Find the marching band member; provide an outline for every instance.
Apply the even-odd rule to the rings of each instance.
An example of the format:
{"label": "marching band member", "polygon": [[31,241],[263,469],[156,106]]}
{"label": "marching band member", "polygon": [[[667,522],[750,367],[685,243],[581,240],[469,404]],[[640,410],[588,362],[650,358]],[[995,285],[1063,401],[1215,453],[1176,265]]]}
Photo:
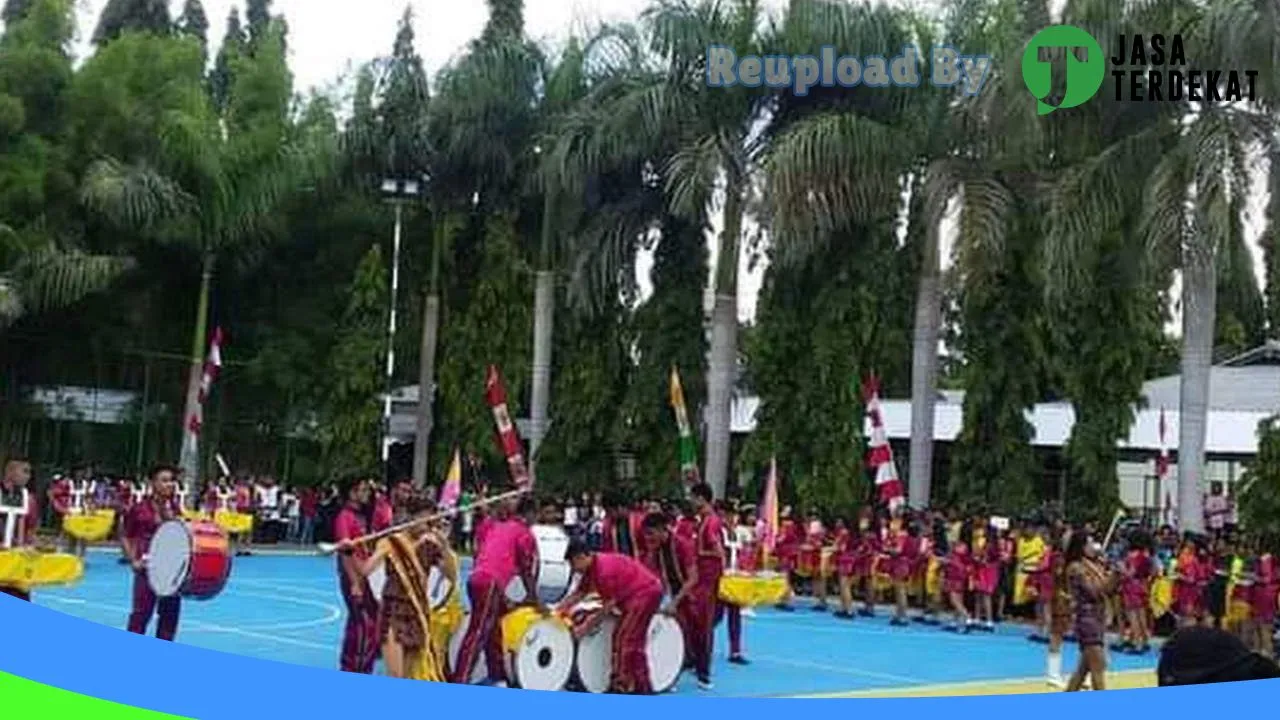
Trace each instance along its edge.
{"label": "marching band member", "polygon": [[371,531],[379,532],[392,526],[395,520],[396,509],[384,488],[375,486],[371,518]]}
{"label": "marching band member", "polygon": [[70,478],[60,473],[56,473],[52,476],[50,485],[47,491],[47,495],[50,506],[57,517],[59,533],[63,538],[68,549],[73,552],[78,546],[78,542],[66,531],[66,518],[73,513],[72,483]]}
{"label": "marching band member", "polygon": [[1052,686],[1062,688],[1067,685],[1061,674],[1062,663],[1061,648],[1073,621],[1071,588],[1067,578],[1064,545],[1073,535],[1069,529],[1059,528],[1045,547],[1045,562],[1048,568],[1044,577],[1040,578],[1039,583],[1048,614],[1047,639],[1048,646],[1047,659],[1047,681]]}
{"label": "marching band member", "polygon": [[1086,676],[1090,677],[1093,690],[1104,690],[1107,660],[1105,650],[1105,598],[1115,589],[1117,578],[1102,562],[1102,549],[1085,531],[1071,534],[1065,554],[1065,576],[1074,609],[1074,632],[1080,647],[1080,656],[1078,664],[1065,690],[1072,692],[1081,690]]}
{"label": "marching band member", "polygon": [[206,485],[205,489],[201,496],[199,507],[200,512],[209,520],[213,520],[216,514],[221,508],[219,483],[209,481]]}
{"label": "marching band member", "polygon": [[671,531],[671,522],[665,515],[655,513],[646,517],[643,527],[646,549],[645,564],[660,580],[669,599],[662,611],[677,618],[683,632],[686,647],[694,648],[694,641],[689,632],[697,628],[696,608],[692,600],[698,584],[696,555],[693,542]]}
{"label": "marching band member", "polygon": [[909,624],[908,613],[908,595],[910,582],[919,554],[920,546],[918,532],[914,526],[903,522],[900,515],[898,529],[891,531],[889,538],[889,567],[895,595],[895,610],[890,625],[904,626]]}
{"label": "marching band member", "polygon": [[948,556],[943,560],[944,589],[949,601],[953,615],[953,622],[944,628],[951,632],[969,633],[971,629],[971,619],[964,602],[970,579],[972,560],[966,538],[962,537],[959,541],[952,544]]}
{"label": "marching band member", "polygon": [[1149,540],[1145,534],[1135,533],[1129,540],[1130,547],[1124,559],[1121,586],[1121,599],[1126,618],[1127,637],[1119,649],[1124,652],[1143,655],[1149,648],[1149,625],[1148,616],[1150,601],[1150,586],[1155,574],[1155,564],[1150,555]]}
{"label": "marching band member", "polygon": [[[28,489],[31,476],[31,465],[26,459],[12,458],[5,463],[3,476],[0,480],[0,549],[10,549],[31,546],[34,542],[34,534],[39,522],[39,507],[35,494]],[[0,593],[30,602],[31,597],[29,592],[12,587],[0,586]]]}
{"label": "marching band member", "polygon": [[1174,605],[1180,628],[1199,624],[1202,613],[1202,587],[1205,574],[1193,538],[1188,534],[1174,563]]}
{"label": "marching band member", "polygon": [[467,683],[483,643],[488,667],[488,682],[505,687],[506,679],[503,658],[500,620],[506,609],[505,590],[513,578],[521,577],[527,595],[545,615],[546,610],[538,599],[536,582],[533,573],[536,560],[537,545],[529,527],[521,518],[531,517],[536,511],[534,501],[527,496],[509,502],[498,517],[491,520],[482,535],[477,534],[477,550],[466,586],[472,613],[449,681],[459,684]]}
{"label": "marching band member", "polygon": [[365,545],[350,546],[350,541],[367,534],[366,511],[370,501],[370,487],[367,481],[361,478],[348,481],[343,490],[344,505],[334,520],[333,535],[342,551],[338,556],[337,565],[340,588],[348,613],[340,656],[340,670],[347,672],[372,674],[379,650],[377,640],[378,618],[379,609],[367,579],[360,571],[371,555]]}
{"label": "marching band member", "polygon": [[812,510],[809,516],[799,554],[799,565],[802,573],[808,573],[811,594],[815,602],[812,610],[823,613],[827,610],[826,597],[826,579],[822,574],[821,562],[822,552],[826,539],[827,532],[817,512]]}
{"label": "marching band member", "polygon": [[612,504],[603,523],[603,534],[602,551],[623,554],[634,558],[641,557],[643,553],[639,547],[637,528],[632,521],[632,511],[622,499],[616,499]]}
{"label": "marching band member", "polygon": [[863,608],[857,613],[864,617],[873,617],[876,600],[876,590],[875,577],[876,567],[882,545],[878,518],[866,511],[859,521],[859,535],[855,549],[855,582],[860,582],[862,586]]}
{"label": "marching band member", "polygon": [[1251,610],[1256,638],[1254,643],[1250,643],[1256,651],[1268,657],[1274,657],[1273,637],[1277,605],[1277,595],[1280,590],[1280,577],[1278,577],[1275,557],[1265,544],[1260,543],[1258,555],[1254,565],[1254,581],[1250,595]]}
{"label": "marching band member", "polygon": [[[788,581],[788,588],[793,586],[793,576],[796,570],[801,541],[799,528],[791,516],[791,509],[788,505],[782,509],[775,549],[777,560],[777,569]],[[775,608],[781,611],[790,612],[794,610],[791,601],[793,597],[791,590]]]}
{"label": "marching band member", "polygon": [[698,585],[693,597],[695,626],[689,634],[695,645],[691,648],[699,689],[711,690],[711,666],[714,644],[714,626],[718,604],[718,587],[725,565],[722,523],[712,504],[713,495],[709,486],[700,482],[691,488],[690,494],[698,520],[698,526],[695,544],[695,554],[698,567]]}
{"label": "marching band member", "polygon": [[149,472],[150,486],[147,497],[130,508],[123,522],[122,545],[134,572],[130,614],[128,618],[127,629],[131,633],[145,635],[152,616],[158,612],[156,638],[167,641],[174,641],[178,628],[181,604],[181,595],[158,599],[152,590],[146,574],[147,555],[153,536],[162,524],[180,516],[180,511],[176,504],[173,483],[175,469],[168,466],[157,466]]}
{"label": "marching band member", "polygon": [[[743,665],[749,664],[742,652],[742,607],[719,598],[718,583],[716,589],[717,606],[713,626],[718,626],[721,619],[725,618],[730,647],[729,663]],[[724,503],[716,503],[716,509],[721,521],[724,540],[725,555],[727,559],[730,528],[737,527],[737,513]],[[736,571],[740,568],[727,565]],[[740,554],[735,554],[735,559],[740,558]]]}
{"label": "marching band member", "polygon": [[650,681],[646,648],[648,627],[663,602],[663,583],[643,564],[627,555],[609,552],[592,553],[580,539],[572,539],[564,556],[581,578],[579,586],[557,606],[557,611],[566,612],[577,604],[587,593],[596,593],[604,604],[604,608],[573,630],[575,637],[580,638],[594,631],[608,614],[618,610],[619,616],[612,638],[612,667],[611,692],[626,694],[651,694],[653,690]]}
{"label": "marching band member", "polygon": [[837,519],[835,523],[834,554],[840,601],[840,609],[832,615],[839,618],[850,620],[853,616],[853,598],[852,589],[856,559],[854,548],[854,537],[843,519]]}
{"label": "marching band member", "polygon": [[993,597],[999,580],[1000,570],[1000,552],[997,529],[989,525],[984,529],[975,529],[972,585],[975,598],[977,621],[976,628],[986,632],[994,632],[994,618]]}
{"label": "marching band member", "polygon": [[216,492],[217,496],[217,506],[215,511],[229,512],[234,510],[236,492],[234,486],[228,477],[224,476],[219,479]]}
{"label": "marching band member", "polygon": [[[254,515],[254,501],[253,484],[250,477],[242,475],[237,480],[232,489],[233,495],[231,502],[231,508],[235,513],[243,515]],[[253,541],[251,530],[248,538],[244,537],[245,533],[239,533],[232,537],[232,541],[236,556],[246,556],[250,554],[247,548]]]}
{"label": "marching band member", "polygon": [[1047,642],[1050,634],[1053,579],[1051,573],[1054,549],[1046,540],[1046,527],[1043,521],[1037,521],[1033,526],[1029,535],[1021,539],[1018,548],[1018,557],[1020,568],[1025,575],[1025,587],[1034,595],[1036,607],[1036,630],[1027,638],[1035,642]]}

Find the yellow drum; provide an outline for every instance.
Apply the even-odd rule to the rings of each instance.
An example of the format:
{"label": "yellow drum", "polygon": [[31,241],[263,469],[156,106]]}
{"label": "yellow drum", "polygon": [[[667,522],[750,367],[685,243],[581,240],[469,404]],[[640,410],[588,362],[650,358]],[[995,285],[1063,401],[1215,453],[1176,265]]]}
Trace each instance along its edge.
{"label": "yellow drum", "polygon": [[215,523],[217,524],[230,535],[240,535],[249,533],[253,530],[254,519],[253,515],[226,511],[219,511],[215,513]]}
{"label": "yellow drum", "polygon": [[88,513],[74,514],[66,516],[63,520],[63,528],[66,533],[77,540],[90,543],[99,542],[109,537],[115,520],[115,512],[109,508]]}
{"label": "yellow drum", "polygon": [[184,509],[181,514],[182,519],[193,522],[210,520],[209,513],[199,510]]}
{"label": "yellow drum", "polygon": [[31,550],[0,550],[0,585],[26,591],[38,586],[62,585],[75,583],[83,577],[84,567],[83,562],[78,556],[56,553],[43,553]]}
{"label": "yellow drum", "polygon": [[533,607],[521,607],[506,614],[501,620],[504,653],[508,674],[518,687],[536,690],[561,690],[567,685],[574,666],[575,646],[569,627],[563,618],[555,615],[543,616]]}
{"label": "yellow drum", "polygon": [[735,574],[722,575],[719,583],[718,592],[720,598],[726,602],[743,607],[751,607],[777,604],[787,597],[789,589],[787,580],[784,576],[776,574]]}
{"label": "yellow drum", "polygon": [[1170,577],[1161,576],[1156,578],[1152,584],[1149,601],[1149,605],[1153,619],[1160,619],[1172,609],[1174,583]]}
{"label": "yellow drum", "polygon": [[886,556],[882,556],[876,558],[873,564],[873,581],[875,591],[881,593],[889,591],[893,588],[892,578],[888,571],[892,560]]}

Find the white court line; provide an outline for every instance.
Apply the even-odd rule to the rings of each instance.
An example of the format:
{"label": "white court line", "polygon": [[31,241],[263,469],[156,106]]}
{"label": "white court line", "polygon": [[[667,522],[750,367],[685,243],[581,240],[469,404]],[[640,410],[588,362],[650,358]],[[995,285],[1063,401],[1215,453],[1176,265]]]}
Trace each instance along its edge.
{"label": "white court line", "polygon": [[[332,651],[334,647],[294,639],[234,628],[206,622],[188,620],[184,622],[180,621],[180,629],[184,624],[189,631],[211,633],[222,633],[319,650]],[[53,597],[48,599],[62,603],[84,605],[110,611],[123,613],[127,615],[133,609],[116,605],[77,599]]]}
{"label": "white court line", "polygon": [[863,670],[851,667],[808,662],[804,661],[765,655],[753,655],[753,659],[759,660],[770,663],[806,669],[819,670],[827,672],[857,676],[900,683],[917,684],[924,684],[931,682],[918,678],[900,675]]}

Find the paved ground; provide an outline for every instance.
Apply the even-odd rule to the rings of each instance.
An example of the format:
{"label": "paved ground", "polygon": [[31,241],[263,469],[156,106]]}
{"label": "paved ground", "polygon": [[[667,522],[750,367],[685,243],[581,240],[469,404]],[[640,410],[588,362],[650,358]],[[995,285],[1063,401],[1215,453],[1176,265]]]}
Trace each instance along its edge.
{"label": "paved ground", "polygon": [[[723,624],[718,631],[714,696],[871,696],[1000,694],[1049,691],[1042,681],[1045,647],[1025,641],[1025,627],[1000,627],[995,634],[955,635],[925,626],[890,628],[885,615],[873,619],[841,620],[803,608],[791,614],[762,609],[745,621],[745,642],[752,665],[738,668],[725,662],[725,632]],[[214,601],[184,604],[179,641],[209,649],[310,666],[336,668],[344,611],[335,581],[334,560],[281,548],[237,559],[228,588]],[[96,622],[122,627],[129,609],[131,576],[110,550],[95,550],[89,554],[85,579],[75,587],[36,591],[37,603]],[[1112,658],[1115,688],[1150,685],[1155,655],[1139,658],[1117,655]],[[676,691],[681,694],[698,693],[690,677],[683,678]],[[1075,650],[1067,647],[1064,667],[1074,668]]]}

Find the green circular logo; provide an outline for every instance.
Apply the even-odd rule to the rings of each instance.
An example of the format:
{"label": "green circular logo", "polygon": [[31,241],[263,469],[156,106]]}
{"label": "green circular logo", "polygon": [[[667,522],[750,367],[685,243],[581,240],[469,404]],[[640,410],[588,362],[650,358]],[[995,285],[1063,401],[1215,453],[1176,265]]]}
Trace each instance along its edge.
{"label": "green circular logo", "polygon": [[[1037,101],[1038,114],[1045,115],[1055,110],[1079,106],[1094,96],[1101,87],[1106,71],[1104,55],[1100,45],[1094,37],[1077,27],[1066,25],[1058,25],[1046,28],[1037,33],[1027,45],[1023,55],[1021,67],[1024,82]],[[1041,60],[1039,53],[1040,48],[1066,48],[1066,77],[1065,92],[1060,104],[1053,106],[1044,102],[1052,90],[1053,71],[1051,62]],[[1079,60],[1073,48],[1085,48],[1085,60]]]}

